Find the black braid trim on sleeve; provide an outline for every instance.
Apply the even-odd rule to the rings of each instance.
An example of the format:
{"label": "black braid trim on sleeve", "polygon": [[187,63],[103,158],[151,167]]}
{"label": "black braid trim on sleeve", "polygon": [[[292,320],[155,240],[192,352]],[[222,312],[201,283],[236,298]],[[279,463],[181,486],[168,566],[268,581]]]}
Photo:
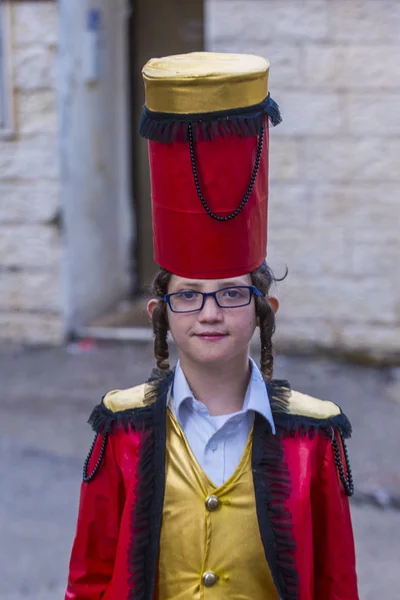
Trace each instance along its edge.
{"label": "black braid trim on sleeve", "polygon": [[332,429],[331,441],[333,449],[335,463],[346,495],[349,497],[353,496],[354,492],[354,482],[347,447],[343,436],[339,429],[339,436],[342,445],[345,467],[343,464],[342,455],[341,455],[339,443],[336,437],[334,429]]}
{"label": "black braid trim on sleeve", "polygon": [[85,460],[83,470],[83,480],[86,484],[93,480],[97,473],[100,467],[105,453],[108,435],[107,432],[103,437],[103,438],[98,459],[90,474],[88,471],[90,461],[99,435],[97,432],[92,444],[86,459]]}

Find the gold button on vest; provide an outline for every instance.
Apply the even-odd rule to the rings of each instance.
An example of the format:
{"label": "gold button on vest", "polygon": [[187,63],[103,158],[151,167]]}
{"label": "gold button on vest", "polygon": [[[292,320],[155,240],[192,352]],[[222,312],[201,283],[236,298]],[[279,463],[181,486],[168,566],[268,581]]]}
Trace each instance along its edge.
{"label": "gold button on vest", "polygon": [[214,586],[217,581],[218,578],[217,578],[216,574],[211,571],[208,571],[203,574],[202,579],[203,583],[206,587],[210,587]]}
{"label": "gold button on vest", "polygon": [[205,503],[208,511],[214,511],[218,508],[219,504],[219,499],[214,495],[210,495],[212,496],[208,496]]}
{"label": "gold button on vest", "polygon": [[172,413],[168,408],[167,427],[166,482],[160,543],[156,600],[225,600],[229,598],[239,598],[243,600],[279,600],[265,556],[258,527],[251,464],[252,433],[250,434],[242,459],[232,476],[220,487],[215,486],[198,464],[179,425]]}

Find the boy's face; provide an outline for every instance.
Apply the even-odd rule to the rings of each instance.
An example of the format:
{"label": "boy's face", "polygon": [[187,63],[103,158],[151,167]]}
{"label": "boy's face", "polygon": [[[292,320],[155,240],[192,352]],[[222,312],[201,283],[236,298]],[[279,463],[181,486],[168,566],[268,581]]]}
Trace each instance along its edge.
{"label": "boy's face", "polygon": [[[168,320],[171,333],[178,346],[181,359],[186,359],[193,363],[213,364],[225,362],[248,353],[249,349],[249,344],[257,324],[255,310],[254,296],[249,305],[235,308],[219,308],[213,297],[207,297],[202,310],[189,313],[173,313],[168,306]],[[246,274],[242,276],[228,279],[210,280],[194,280],[172,275],[168,290],[169,294],[185,290],[193,290],[203,292],[213,292],[223,288],[234,286],[252,286],[250,275]]]}

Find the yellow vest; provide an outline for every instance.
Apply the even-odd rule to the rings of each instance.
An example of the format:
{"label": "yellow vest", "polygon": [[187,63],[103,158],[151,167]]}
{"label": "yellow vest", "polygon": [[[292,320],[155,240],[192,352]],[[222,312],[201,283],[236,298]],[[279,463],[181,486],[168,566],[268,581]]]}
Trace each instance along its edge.
{"label": "yellow vest", "polygon": [[240,463],[231,477],[220,487],[215,486],[198,464],[176,419],[168,408],[167,429],[166,484],[161,533],[156,600],[279,600],[265,556],[257,521],[251,464],[252,432],[250,436]]}

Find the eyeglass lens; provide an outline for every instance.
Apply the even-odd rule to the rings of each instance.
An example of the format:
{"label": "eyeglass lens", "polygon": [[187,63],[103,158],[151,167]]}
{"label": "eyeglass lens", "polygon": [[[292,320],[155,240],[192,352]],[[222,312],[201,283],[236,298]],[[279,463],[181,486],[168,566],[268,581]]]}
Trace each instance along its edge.
{"label": "eyeglass lens", "polygon": [[[221,307],[228,308],[243,306],[249,304],[251,297],[251,288],[247,287],[232,287],[219,290],[215,293],[218,303]],[[170,301],[172,309],[179,312],[199,310],[201,308],[203,301],[203,295],[199,292],[188,290],[184,290],[181,292],[175,293],[170,296]]]}

